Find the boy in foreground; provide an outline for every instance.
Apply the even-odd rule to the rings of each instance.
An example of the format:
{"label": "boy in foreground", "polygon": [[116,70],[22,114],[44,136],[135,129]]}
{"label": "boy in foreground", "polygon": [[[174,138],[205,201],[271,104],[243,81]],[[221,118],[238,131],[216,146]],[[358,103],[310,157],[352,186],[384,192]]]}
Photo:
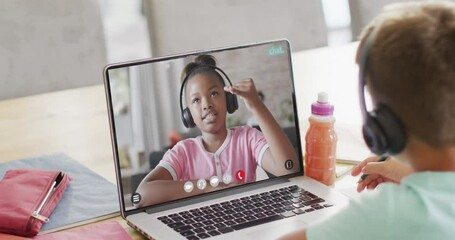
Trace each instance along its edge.
{"label": "boy in foreground", "polygon": [[[349,205],[334,216],[296,232],[286,235],[283,239],[454,239],[455,233],[455,4],[448,2],[430,2],[423,3],[403,3],[388,6],[365,30],[361,37],[357,59],[360,70],[365,70],[360,75],[371,95],[375,109],[374,119],[380,121],[378,129],[371,129],[366,140],[373,152],[390,154],[394,157],[382,163],[373,163],[374,158],[365,160],[360,166],[353,170],[353,174],[368,173],[368,177],[359,184],[358,190],[375,187],[383,182],[393,182],[381,186],[378,190],[351,201]],[[378,138],[376,131],[385,131],[386,138]],[[369,124],[364,117],[364,127]],[[380,144],[385,139],[385,146]]]}

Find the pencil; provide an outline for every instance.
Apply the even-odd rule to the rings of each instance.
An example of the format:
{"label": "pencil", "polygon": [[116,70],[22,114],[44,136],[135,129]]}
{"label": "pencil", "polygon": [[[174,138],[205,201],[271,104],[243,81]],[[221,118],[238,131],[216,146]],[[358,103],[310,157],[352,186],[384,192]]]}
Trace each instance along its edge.
{"label": "pencil", "polygon": [[[385,161],[388,157],[388,155],[386,154],[382,155],[381,156],[377,162],[381,162]],[[369,174],[363,174],[360,178],[360,180],[358,182],[364,181],[368,175]]]}

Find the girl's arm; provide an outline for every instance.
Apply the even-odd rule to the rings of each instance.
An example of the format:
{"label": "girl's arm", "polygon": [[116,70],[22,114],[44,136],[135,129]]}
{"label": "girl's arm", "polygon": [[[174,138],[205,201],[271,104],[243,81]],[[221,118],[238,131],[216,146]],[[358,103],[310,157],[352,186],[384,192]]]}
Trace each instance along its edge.
{"label": "girl's arm", "polygon": [[144,178],[139,185],[136,191],[138,193],[141,195],[141,199],[139,203],[135,204],[136,207],[142,207],[165,202],[178,199],[196,195],[203,193],[214,191],[222,188],[229,187],[236,184],[234,183],[227,185],[222,182],[221,181],[217,187],[212,187],[208,181],[206,181],[206,188],[202,190],[197,188],[197,180],[190,180],[193,184],[193,190],[189,193],[184,190],[184,184],[189,181],[175,181],[167,170],[160,166],[158,166],[148,174]]}
{"label": "girl's arm", "polygon": [[[239,96],[244,100],[247,107],[257,119],[262,132],[268,143],[270,148],[264,155],[262,162],[262,167],[267,171],[275,175],[281,175],[295,173],[298,169],[298,157],[290,141],[283,131],[281,127],[268,109],[258,96],[253,80],[251,79],[245,79],[238,82],[233,86],[225,87],[225,90]],[[285,164],[287,160],[291,160],[293,164],[293,168],[289,169],[286,169]]]}

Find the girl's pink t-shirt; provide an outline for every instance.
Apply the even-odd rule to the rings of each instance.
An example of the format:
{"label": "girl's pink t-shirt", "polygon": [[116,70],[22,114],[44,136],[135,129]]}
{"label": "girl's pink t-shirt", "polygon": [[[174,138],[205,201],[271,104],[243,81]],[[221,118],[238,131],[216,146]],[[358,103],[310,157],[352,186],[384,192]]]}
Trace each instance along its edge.
{"label": "girl's pink t-shirt", "polygon": [[235,181],[235,177],[238,171],[244,171],[245,182],[251,182],[256,180],[256,169],[258,165],[261,166],[262,157],[269,146],[265,138],[261,132],[254,128],[247,126],[229,128],[227,136],[221,147],[214,153],[206,151],[203,145],[201,136],[180,141],[171,149],[167,151],[158,165],[167,169],[172,176],[174,180],[182,181],[203,179],[207,180],[216,175],[220,180],[226,175],[230,175],[233,181]]}

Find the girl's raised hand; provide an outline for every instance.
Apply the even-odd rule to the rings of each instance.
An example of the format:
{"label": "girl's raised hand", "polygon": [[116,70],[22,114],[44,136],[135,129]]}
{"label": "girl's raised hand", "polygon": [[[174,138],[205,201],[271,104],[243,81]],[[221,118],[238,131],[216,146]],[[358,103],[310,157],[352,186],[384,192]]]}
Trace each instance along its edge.
{"label": "girl's raised hand", "polygon": [[245,103],[248,110],[252,111],[257,105],[258,104],[262,104],[262,102],[257,92],[256,88],[254,84],[253,79],[249,78],[245,79],[242,79],[232,86],[225,86],[224,89],[226,91],[236,95],[240,97]]}

